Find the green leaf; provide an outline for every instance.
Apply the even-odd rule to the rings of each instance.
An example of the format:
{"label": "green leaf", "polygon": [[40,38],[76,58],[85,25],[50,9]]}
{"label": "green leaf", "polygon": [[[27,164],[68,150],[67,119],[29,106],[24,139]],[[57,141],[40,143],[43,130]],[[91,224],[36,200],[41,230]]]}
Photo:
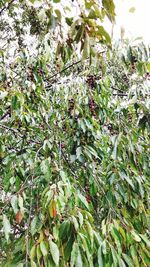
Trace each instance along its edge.
{"label": "green leaf", "polygon": [[98,27],[97,35],[98,35],[102,36],[105,41],[109,44],[111,44],[111,39],[109,35],[105,30],[103,26],[98,26],[97,29]]}
{"label": "green leaf", "polygon": [[50,251],[53,259],[56,265],[58,266],[59,262],[59,250],[57,245],[51,240],[49,242],[50,247]]}
{"label": "green leaf", "polygon": [[91,10],[88,16],[89,19],[96,19],[100,16],[97,16],[96,12],[93,10]]}
{"label": "green leaf", "polygon": [[53,235],[56,241],[58,240],[59,236],[59,230],[57,226],[54,226],[53,229]]}
{"label": "green leaf", "polygon": [[87,209],[89,210],[89,205],[85,197],[79,193],[78,192],[78,197],[80,201],[84,204]]}
{"label": "green leaf", "polygon": [[114,141],[114,146],[112,154],[112,158],[115,160],[117,157],[118,147],[122,134],[122,132],[120,132],[118,136],[115,136]]}
{"label": "green leaf", "polygon": [[35,262],[31,260],[31,267],[37,267],[36,263]]}
{"label": "green leaf", "polygon": [[38,264],[40,264],[40,260],[42,256],[41,249],[40,250],[40,245],[39,244],[37,245],[36,254],[38,262]]}
{"label": "green leaf", "polygon": [[137,235],[133,229],[131,232],[131,233],[135,241],[140,242],[141,240],[140,236],[138,234]]}
{"label": "green leaf", "polygon": [[83,48],[82,57],[83,59],[87,59],[89,57],[90,53],[90,39],[87,33],[86,36],[84,40],[84,44]]}
{"label": "green leaf", "polygon": [[13,209],[15,214],[18,212],[18,199],[16,195],[14,195],[13,197],[12,195],[11,201],[11,205]]}
{"label": "green leaf", "polygon": [[124,259],[128,265],[130,267],[134,267],[134,265],[131,258],[126,254],[122,253],[122,255]]}
{"label": "green leaf", "polygon": [[60,175],[63,181],[66,182],[67,177],[66,173],[62,170],[60,171]]}
{"label": "green leaf", "polygon": [[80,236],[82,244],[82,249],[86,252],[88,260],[91,256],[88,245],[88,240],[83,234],[79,233],[78,235]]}
{"label": "green leaf", "polygon": [[99,158],[97,153],[95,149],[94,150],[91,146],[87,146],[85,147],[86,153],[88,150],[89,154],[90,154],[94,156],[95,158]]}
{"label": "green leaf", "polygon": [[74,41],[76,41],[76,43],[80,43],[78,42],[80,41],[82,37],[84,32],[84,28],[83,25],[80,25],[76,35]]}
{"label": "green leaf", "polygon": [[125,179],[127,182],[132,188],[133,189],[134,189],[134,185],[131,179],[131,178],[128,177],[124,171],[120,172],[120,175],[123,180]]}
{"label": "green leaf", "polygon": [[18,197],[18,204],[20,208],[21,211],[24,211],[23,203],[23,199],[20,194]]}
{"label": "green leaf", "polygon": [[115,6],[113,1],[107,0],[102,0],[102,3],[107,12],[107,14],[109,18],[112,22],[114,21],[115,13]]}
{"label": "green leaf", "polygon": [[61,16],[62,18],[61,12],[57,9],[56,8],[55,12],[59,21],[60,23],[61,21]]}
{"label": "green leaf", "polygon": [[120,267],[126,267],[126,265],[122,259],[120,259],[119,266]]}
{"label": "green leaf", "polygon": [[130,248],[130,252],[134,263],[135,267],[139,267],[139,263],[137,255],[137,253],[136,249],[134,245],[133,244]]}
{"label": "green leaf", "polygon": [[73,18],[66,17],[65,19],[67,24],[70,26],[71,26],[73,22]]}
{"label": "green leaf", "polygon": [[77,219],[73,216],[71,216],[74,226],[75,230],[78,231],[79,225]]}
{"label": "green leaf", "polygon": [[88,233],[90,238],[89,239],[91,243],[91,247],[93,247],[93,243],[94,239],[93,238],[94,236],[93,235],[94,233],[90,223],[87,221],[86,220],[87,232]]}
{"label": "green leaf", "polygon": [[81,147],[79,147],[76,149],[76,153],[77,159],[78,159],[82,153],[82,151]]}
{"label": "green leaf", "polygon": [[19,267],[23,267],[23,263],[20,263],[16,266]]}
{"label": "green leaf", "polygon": [[82,210],[82,214],[85,215],[85,216],[91,224],[92,223],[93,223],[94,220],[90,212],[86,211],[87,210]]}
{"label": "green leaf", "polygon": [[70,163],[73,163],[76,159],[76,155],[70,155]]}
{"label": "green leaf", "polygon": [[44,197],[44,203],[42,203],[46,205],[44,205],[46,209],[47,205],[51,202],[50,201],[52,198],[54,194],[53,190],[49,190],[48,193],[47,191]]}
{"label": "green leaf", "polygon": [[98,266],[100,267],[104,266],[103,261],[102,254],[101,245],[98,250]]}
{"label": "green leaf", "polygon": [[78,267],[82,267],[83,265],[81,256],[80,249],[78,249],[78,254],[76,264],[75,266]]}
{"label": "green leaf", "polygon": [[8,95],[8,92],[2,92],[1,90],[0,95],[0,100],[4,98]]}
{"label": "green leaf", "polygon": [[106,255],[107,253],[107,245],[106,240],[103,240],[101,247],[102,249],[103,254]]}
{"label": "green leaf", "polygon": [[34,260],[36,253],[36,245],[33,245],[30,252],[30,256],[31,260]]}
{"label": "green leaf", "polygon": [[147,64],[146,62],[146,67],[149,73],[150,71],[150,62],[148,62]]}
{"label": "green leaf", "polygon": [[85,6],[88,10],[89,9],[94,5],[95,1],[93,0],[85,0]]}
{"label": "green leaf", "polygon": [[78,211],[78,214],[80,226],[81,228],[83,224],[83,215],[81,214],[82,213]]}
{"label": "green leaf", "polygon": [[11,102],[12,106],[12,110],[16,110],[17,109],[17,105],[18,101],[16,94],[15,96],[12,96],[12,104]]}
{"label": "green leaf", "polygon": [[143,239],[147,246],[150,247],[150,241],[146,235],[145,233],[144,235],[142,234],[138,235]]}
{"label": "green leaf", "polygon": [[122,250],[121,245],[121,238],[119,233],[115,227],[113,227],[111,233],[117,246],[119,252],[120,254]]}
{"label": "green leaf", "polygon": [[114,247],[111,247],[111,252],[112,254],[114,267],[117,267],[118,263],[117,254],[116,249],[115,251]]}
{"label": "green leaf", "polygon": [[131,7],[129,10],[130,13],[134,13],[136,10],[136,8],[135,7]]}
{"label": "green leaf", "polygon": [[6,240],[8,241],[9,237],[9,235],[11,232],[11,228],[10,223],[6,215],[4,213],[3,216],[3,226]]}
{"label": "green leaf", "polygon": [[72,248],[74,240],[73,236],[71,235],[69,239],[64,248],[64,252],[65,260],[68,261],[70,259],[71,255]]}
{"label": "green leaf", "polygon": [[74,267],[77,261],[78,254],[79,250],[78,243],[75,241],[73,244],[71,255],[71,263],[70,261],[71,267]]}
{"label": "green leaf", "polygon": [[50,165],[48,160],[46,159],[47,160],[43,160],[41,163],[41,171],[45,174],[46,174],[50,172]]}
{"label": "green leaf", "polygon": [[65,221],[61,224],[59,232],[59,238],[63,240],[67,238],[67,240],[69,235],[70,237],[71,226],[70,221],[66,220],[68,221]]}
{"label": "green leaf", "polygon": [[40,243],[40,248],[43,256],[46,257],[48,255],[48,251],[45,241],[42,240]]}
{"label": "green leaf", "polygon": [[37,227],[38,217],[36,216],[32,219],[31,224],[31,231],[32,237],[37,231]]}

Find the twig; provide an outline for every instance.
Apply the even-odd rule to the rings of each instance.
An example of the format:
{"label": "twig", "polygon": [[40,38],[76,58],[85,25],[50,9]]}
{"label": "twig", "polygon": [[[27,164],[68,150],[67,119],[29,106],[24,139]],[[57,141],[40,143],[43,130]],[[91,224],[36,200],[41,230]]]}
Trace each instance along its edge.
{"label": "twig", "polygon": [[8,130],[13,132],[13,133],[18,135],[18,136],[22,137],[25,136],[21,134],[20,135],[19,130],[12,128],[9,127],[2,124],[0,124],[0,127]]}
{"label": "twig", "polygon": [[123,93],[125,92],[121,90],[112,86],[111,85],[111,89],[115,90],[121,93]]}
{"label": "twig", "polygon": [[9,8],[11,5],[15,0],[11,0],[8,4],[9,5],[4,5],[4,6],[0,11],[0,15],[4,12],[2,11],[9,9]]}
{"label": "twig", "polygon": [[10,204],[12,197],[18,195],[25,189],[31,186],[32,185],[28,186],[30,185],[25,186],[25,184],[30,176],[31,175],[28,175],[25,180],[24,182],[19,190],[20,191],[18,191],[15,193],[9,196],[9,198],[4,202],[7,203],[3,206],[4,207],[0,209],[0,214],[3,214],[3,212],[8,205],[9,204]]}
{"label": "twig", "polygon": [[[135,94],[131,93],[133,94],[129,93],[131,92],[123,91],[115,87],[111,86],[110,88],[113,90],[120,92],[118,93],[113,93],[113,95],[122,96],[135,96]],[[144,95],[140,94],[139,96],[150,96],[150,94],[142,94]]]}
{"label": "twig", "polygon": [[43,147],[42,145],[37,151],[36,153],[35,160],[36,163],[37,159],[38,154]]}
{"label": "twig", "polygon": [[[132,97],[136,96],[136,94],[132,94],[128,93],[129,94],[123,93],[112,93],[112,96],[119,96],[123,97],[124,96],[128,97]],[[137,93],[137,96],[142,97],[148,96],[149,98],[150,94],[146,94],[144,95],[140,94],[139,96]]]}
{"label": "twig", "polygon": [[9,115],[10,117],[10,111],[7,111],[5,114],[0,117],[0,121],[7,117]]}
{"label": "twig", "polygon": [[31,185],[30,189],[31,187],[30,196],[30,207],[29,212],[28,225],[26,237],[26,253],[25,266],[28,267],[28,262],[29,248],[29,230],[31,219],[32,205],[33,201],[32,196],[33,182],[33,175],[32,177],[32,181]]}
{"label": "twig", "polygon": [[[0,123],[0,127],[10,131],[19,136],[22,138],[23,138],[26,136],[22,133],[20,133],[20,130],[8,127],[8,126],[1,124]],[[30,143],[41,144],[41,142],[33,140],[34,139],[32,139],[26,140],[26,143]]]}
{"label": "twig", "polygon": [[[49,80],[50,80],[57,76],[58,75],[62,74],[62,73],[68,69],[69,69],[78,64],[82,62],[82,60],[77,60],[79,61],[74,62],[60,71],[56,73],[54,73],[50,78],[49,76]],[[101,51],[100,54],[102,54],[106,52],[105,50],[103,51]],[[52,84],[48,85],[44,88],[47,88]],[[88,59],[89,59],[89,57],[85,58]]]}
{"label": "twig", "polygon": [[[82,62],[80,61],[82,60],[77,60],[79,61],[74,62],[70,65],[66,67],[60,71],[56,73],[54,73],[50,78],[49,76],[49,80],[50,80],[57,76],[58,75],[62,74],[63,72],[72,67]],[[51,84],[49,86],[49,84],[44,88],[48,88]]]}
{"label": "twig", "polygon": [[119,96],[123,97],[124,96],[128,96],[128,94],[120,93],[113,93],[112,96]]}

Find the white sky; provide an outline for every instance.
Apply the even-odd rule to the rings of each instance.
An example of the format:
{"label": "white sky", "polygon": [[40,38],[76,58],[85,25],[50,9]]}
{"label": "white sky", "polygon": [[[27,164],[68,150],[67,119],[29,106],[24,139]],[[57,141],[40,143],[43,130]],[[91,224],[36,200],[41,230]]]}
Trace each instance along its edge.
{"label": "white sky", "polygon": [[[150,28],[149,30],[150,24],[150,0],[114,0],[114,1],[116,5],[116,15],[117,13],[116,21],[116,25],[114,28],[114,37],[118,39],[120,36],[120,29],[122,26],[125,30],[125,34],[124,37],[129,37],[133,38],[142,37],[146,43],[150,43]],[[134,13],[130,13],[129,10],[131,7],[135,7],[135,9]]]}

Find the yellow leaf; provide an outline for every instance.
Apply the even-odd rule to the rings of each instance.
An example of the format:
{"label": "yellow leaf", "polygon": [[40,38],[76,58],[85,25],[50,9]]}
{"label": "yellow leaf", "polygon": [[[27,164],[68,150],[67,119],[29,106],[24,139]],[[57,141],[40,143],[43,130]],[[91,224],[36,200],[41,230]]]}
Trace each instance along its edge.
{"label": "yellow leaf", "polygon": [[44,239],[44,236],[43,231],[40,231],[40,236],[38,240],[38,244],[39,243]]}
{"label": "yellow leaf", "polygon": [[53,218],[55,218],[57,214],[56,205],[56,204],[55,200],[51,200],[49,208],[50,217]]}
{"label": "yellow leaf", "polygon": [[130,13],[134,13],[136,10],[136,8],[135,7],[131,7],[129,10]]}
{"label": "yellow leaf", "polygon": [[36,252],[36,247],[37,246],[33,245],[30,252],[30,256],[31,260],[33,260],[35,256]]}

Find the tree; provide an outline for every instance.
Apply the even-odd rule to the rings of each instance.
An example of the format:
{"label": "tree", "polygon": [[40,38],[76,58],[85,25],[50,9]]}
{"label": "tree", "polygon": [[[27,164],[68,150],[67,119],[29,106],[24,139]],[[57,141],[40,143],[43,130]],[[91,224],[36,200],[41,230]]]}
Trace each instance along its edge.
{"label": "tree", "polygon": [[[149,232],[149,129],[150,125],[149,104],[149,48],[142,45],[136,47],[122,43],[111,49],[111,39],[99,22],[106,14],[112,22],[115,16],[113,1],[102,1],[102,5],[99,9],[95,1],[83,1],[83,6],[69,6],[79,12],[79,19],[68,17],[58,6],[60,1],[48,2],[44,1],[11,1],[7,6],[2,2],[0,12],[4,25],[9,14],[8,27],[2,28],[2,32],[7,31],[7,35],[4,35],[4,46],[1,50],[0,120],[1,138],[0,156],[1,164],[0,176],[1,204],[0,224],[2,228],[0,258],[2,266],[107,266],[150,266],[149,251],[150,242],[148,238]],[[31,44],[27,43],[25,35],[29,30],[36,45],[32,48]],[[14,29],[9,29],[12,24]]]}

